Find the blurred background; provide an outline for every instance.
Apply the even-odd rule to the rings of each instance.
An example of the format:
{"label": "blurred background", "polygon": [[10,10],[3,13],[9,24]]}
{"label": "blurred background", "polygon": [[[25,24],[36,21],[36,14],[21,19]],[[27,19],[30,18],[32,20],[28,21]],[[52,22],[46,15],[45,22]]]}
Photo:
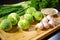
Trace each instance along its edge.
{"label": "blurred background", "polygon": [[0,0],[0,4],[12,4],[17,3],[23,1],[28,1],[26,0]]}
{"label": "blurred background", "polygon": [[[0,0],[0,5],[5,4],[13,4],[23,1],[28,1],[26,0]],[[59,0],[58,5],[56,7],[60,12],[60,0]]]}

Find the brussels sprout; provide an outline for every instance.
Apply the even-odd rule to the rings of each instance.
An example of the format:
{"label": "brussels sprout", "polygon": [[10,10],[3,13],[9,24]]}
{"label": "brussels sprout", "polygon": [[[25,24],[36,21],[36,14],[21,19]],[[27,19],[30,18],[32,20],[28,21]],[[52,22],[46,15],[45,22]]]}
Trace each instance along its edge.
{"label": "brussels sprout", "polygon": [[32,14],[33,15],[36,11],[36,9],[32,7],[31,7],[27,9],[25,13]]}
{"label": "brussels sprout", "polygon": [[8,15],[8,19],[11,21],[12,25],[16,25],[18,22],[20,18],[19,17],[16,13],[10,13],[12,14]]}
{"label": "brussels sprout", "polygon": [[30,23],[31,23],[35,20],[33,20],[33,16],[30,14],[25,14],[24,16],[24,20],[25,19]]}
{"label": "brussels sprout", "polygon": [[8,31],[12,29],[12,25],[10,21],[8,19],[4,19],[0,24],[0,29],[5,30],[3,31]]}
{"label": "brussels sprout", "polygon": [[35,20],[39,21],[42,20],[43,16],[44,17],[41,12],[39,12],[37,11],[34,15]]}
{"label": "brussels sprout", "polygon": [[21,2],[20,4],[24,9],[30,7],[30,3],[32,2],[29,1],[23,1],[25,2]]}
{"label": "brussels sprout", "polygon": [[29,23],[27,20],[23,19],[24,20],[20,20],[18,23],[18,28],[24,29],[28,29],[30,24]]}

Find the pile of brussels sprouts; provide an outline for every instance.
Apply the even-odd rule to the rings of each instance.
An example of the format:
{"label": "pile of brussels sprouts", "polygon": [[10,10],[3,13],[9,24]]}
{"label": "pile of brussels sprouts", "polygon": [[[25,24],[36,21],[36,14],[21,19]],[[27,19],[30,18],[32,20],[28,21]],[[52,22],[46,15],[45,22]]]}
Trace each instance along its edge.
{"label": "pile of brussels sprouts", "polygon": [[43,14],[41,12],[37,11],[36,10],[35,8],[31,7],[29,7],[25,12],[24,16],[23,14],[23,18],[24,19],[20,20],[20,16],[16,13],[12,13],[8,15],[7,19],[2,20],[0,24],[0,29],[5,30],[3,31],[8,31],[12,29],[13,25],[18,25],[19,30],[20,29],[23,29],[24,30],[29,28],[31,23],[33,23],[35,21],[41,21],[43,17]]}

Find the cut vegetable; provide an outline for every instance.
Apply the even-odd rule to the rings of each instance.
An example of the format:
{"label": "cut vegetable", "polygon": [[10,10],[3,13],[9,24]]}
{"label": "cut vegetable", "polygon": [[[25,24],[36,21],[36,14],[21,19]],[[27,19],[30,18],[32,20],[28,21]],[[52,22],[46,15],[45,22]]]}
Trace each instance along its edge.
{"label": "cut vegetable", "polygon": [[33,16],[34,16],[35,20],[40,21],[41,21],[43,17],[44,17],[42,13],[37,11]]}
{"label": "cut vegetable", "polygon": [[28,29],[30,25],[28,21],[24,19],[22,21],[21,19],[18,23],[18,28],[23,29]]}
{"label": "cut vegetable", "polygon": [[12,25],[16,25],[20,19],[18,15],[19,14],[14,13],[10,13],[12,14],[8,15],[8,19],[11,21]]}
{"label": "cut vegetable", "polygon": [[8,31],[12,29],[12,25],[10,21],[8,19],[4,19],[0,24],[0,28],[1,30]]}
{"label": "cut vegetable", "polygon": [[26,11],[25,13],[30,14],[32,15],[36,13],[36,9],[32,7],[29,7]]}
{"label": "cut vegetable", "polygon": [[26,14],[24,15],[24,19],[26,19],[29,23],[33,23],[34,22],[33,17],[31,14]]}

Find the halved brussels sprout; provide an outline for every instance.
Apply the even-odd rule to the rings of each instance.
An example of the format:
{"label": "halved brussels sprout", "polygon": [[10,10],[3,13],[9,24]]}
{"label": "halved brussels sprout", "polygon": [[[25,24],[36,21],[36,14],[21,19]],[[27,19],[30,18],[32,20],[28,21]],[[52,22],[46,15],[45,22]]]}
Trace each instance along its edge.
{"label": "halved brussels sprout", "polygon": [[11,20],[5,19],[0,23],[0,29],[5,30],[3,31],[8,31],[12,29],[12,25],[10,21]]}
{"label": "halved brussels sprout", "polygon": [[18,23],[18,28],[23,29],[28,29],[30,24],[29,23],[27,20],[23,19],[24,20],[20,20]]}
{"label": "halved brussels sprout", "polygon": [[32,15],[35,14],[36,10],[35,8],[31,7],[27,9],[25,13],[32,14]]}
{"label": "halved brussels sprout", "polygon": [[33,16],[34,16],[35,20],[39,21],[42,20],[43,16],[44,17],[42,13],[37,11]]}
{"label": "halved brussels sprout", "polygon": [[20,18],[19,18],[18,14],[14,13],[10,13],[12,14],[8,15],[8,19],[11,21],[12,25],[16,25],[18,22]]}
{"label": "halved brussels sprout", "polygon": [[25,14],[24,16],[24,20],[25,19],[30,23],[34,22],[33,17],[31,14]]}

